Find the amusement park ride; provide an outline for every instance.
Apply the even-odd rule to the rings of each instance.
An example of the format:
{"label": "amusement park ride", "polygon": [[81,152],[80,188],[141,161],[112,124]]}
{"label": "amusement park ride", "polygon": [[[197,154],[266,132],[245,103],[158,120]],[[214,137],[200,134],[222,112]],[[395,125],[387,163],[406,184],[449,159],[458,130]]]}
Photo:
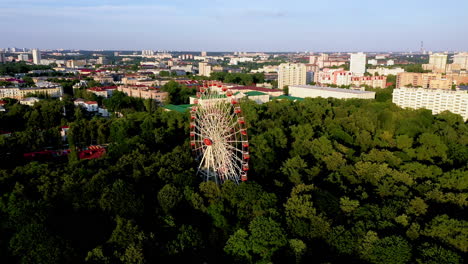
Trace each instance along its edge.
{"label": "amusement park ride", "polygon": [[190,144],[196,159],[199,163],[197,174],[204,178],[207,181],[212,180],[219,184],[229,180],[238,183],[247,180],[247,173],[249,169],[248,162],[250,158],[248,137],[246,125],[238,99],[235,96],[228,88],[219,84],[205,83],[199,90],[190,114]]}

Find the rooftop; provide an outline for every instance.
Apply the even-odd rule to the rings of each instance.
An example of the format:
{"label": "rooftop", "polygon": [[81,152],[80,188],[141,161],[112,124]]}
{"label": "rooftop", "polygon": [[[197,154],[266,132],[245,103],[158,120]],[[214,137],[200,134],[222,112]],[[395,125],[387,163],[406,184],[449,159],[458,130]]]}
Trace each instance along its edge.
{"label": "rooftop", "polygon": [[305,98],[296,97],[285,95],[281,95],[277,97],[272,98],[275,99],[286,99],[294,101],[298,100],[299,101],[305,100],[303,99]]}
{"label": "rooftop", "polygon": [[282,91],[279,89],[272,89],[260,87],[254,86],[236,86],[229,89],[234,90],[252,90],[262,92],[275,92]]}
{"label": "rooftop", "polygon": [[251,91],[243,93],[248,96],[256,96],[267,95],[267,94],[262,92],[256,91]]}
{"label": "rooftop", "polygon": [[193,104],[188,104],[178,105],[168,104],[163,107],[169,110],[174,111],[175,111],[183,113],[187,111],[187,110],[193,106]]}

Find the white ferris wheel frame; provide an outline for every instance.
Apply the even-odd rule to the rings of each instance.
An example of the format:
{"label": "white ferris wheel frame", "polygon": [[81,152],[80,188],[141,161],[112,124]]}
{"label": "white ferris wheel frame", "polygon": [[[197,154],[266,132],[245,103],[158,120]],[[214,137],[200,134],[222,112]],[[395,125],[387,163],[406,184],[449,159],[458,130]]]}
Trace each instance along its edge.
{"label": "white ferris wheel frame", "polygon": [[250,160],[248,137],[246,125],[238,99],[234,96],[233,92],[223,86],[217,85],[222,92],[218,93],[214,91],[212,84],[206,84],[197,91],[197,98],[194,105],[191,109],[190,136],[190,144],[196,158],[199,163],[197,174],[201,176],[206,181],[212,180],[219,184],[224,182],[230,180],[236,183],[247,180],[247,173],[249,169],[248,161]]}

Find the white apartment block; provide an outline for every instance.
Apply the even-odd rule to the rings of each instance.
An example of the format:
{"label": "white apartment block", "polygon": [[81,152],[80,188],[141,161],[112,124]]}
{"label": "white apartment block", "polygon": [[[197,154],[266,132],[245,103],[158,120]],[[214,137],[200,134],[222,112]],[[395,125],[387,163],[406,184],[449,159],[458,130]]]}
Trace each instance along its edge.
{"label": "white apartment block", "polygon": [[366,54],[365,54],[361,52],[359,53],[352,53],[350,57],[350,71],[356,76],[363,76],[366,71]]}
{"label": "white apartment block", "polygon": [[289,85],[287,86],[294,85],[305,85],[307,80],[306,66],[303,64],[284,63],[279,65],[278,70],[278,88],[282,89],[284,86]]}
{"label": "white apartment block", "polygon": [[456,90],[458,91],[449,90],[416,88],[399,88],[393,90],[393,98],[392,102],[403,108],[407,107],[416,109],[423,108],[431,110],[434,115],[447,110],[453,113],[461,115],[464,120],[468,120],[468,91],[464,90]]}
{"label": "white apartment block", "polygon": [[294,85],[289,87],[289,95],[294,97],[307,98],[305,97],[317,98],[315,97],[330,98],[347,99],[351,98],[368,99],[375,99],[375,92],[367,91],[356,90],[336,88],[324,87],[308,85]]}
{"label": "white apartment block", "polygon": [[142,56],[152,56],[154,55],[154,51],[152,50],[142,50]]}
{"label": "white apartment block", "polygon": [[209,77],[211,75],[212,67],[208,63],[204,62],[200,62],[199,65],[199,75],[201,76],[205,76]]}
{"label": "white apartment block", "polygon": [[375,73],[378,73],[378,75],[382,75],[386,76],[391,74],[392,75],[398,75],[398,73],[400,73],[404,72],[404,69],[402,68],[395,68],[391,69],[389,68],[379,67],[375,69],[369,69],[366,71],[372,75],[375,75]]}

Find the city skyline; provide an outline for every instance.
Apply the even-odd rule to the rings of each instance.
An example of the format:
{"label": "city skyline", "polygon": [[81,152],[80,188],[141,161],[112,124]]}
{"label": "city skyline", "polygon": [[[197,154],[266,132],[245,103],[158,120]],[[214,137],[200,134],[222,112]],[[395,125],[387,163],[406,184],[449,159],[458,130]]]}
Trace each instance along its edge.
{"label": "city skyline", "polygon": [[0,15],[4,18],[0,22],[0,34],[11,37],[0,41],[2,47],[32,47],[41,49],[128,50],[152,49],[156,50],[213,51],[263,51],[267,52],[320,51],[347,51],[351,52],[396,51],[418,51],[422,40],[427,51],[460,51],[468,48],[468,36],[462,34],[462,28],[468,28],[468,22],[462,19],[464,10],[468,9],[468,3],[461,1],[448,1],[442,6],[436,1],[418,1],[406,2],[398,0],[387,6],[367,0],[354,2],[336,1],[332,3],[313,3],[301,0],[284,2],[259,0],[254,2],[242,0],[234,3],[227,3],[218,0],[186,1],[161,1],[155,2],[142,0],[128,4],[123,1],[92,1],[86,0],[74,3],[66,3],[56,0],[37,1],[33,0],[3,0]]}

